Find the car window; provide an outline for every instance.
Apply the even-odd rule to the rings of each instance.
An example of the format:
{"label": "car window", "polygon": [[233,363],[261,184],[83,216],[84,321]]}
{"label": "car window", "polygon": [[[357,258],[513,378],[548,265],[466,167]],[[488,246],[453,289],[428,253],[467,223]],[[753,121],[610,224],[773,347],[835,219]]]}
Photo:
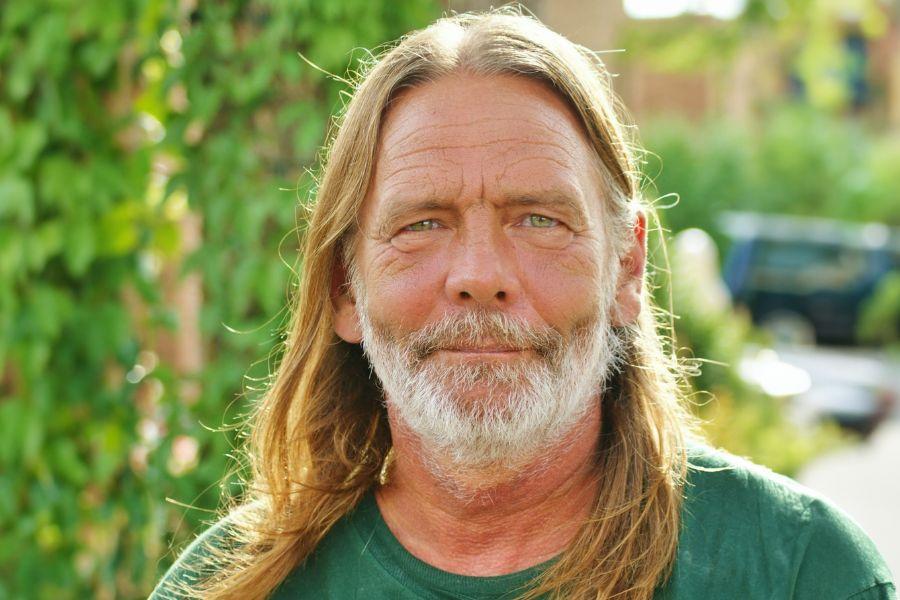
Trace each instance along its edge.
{"label": "car window", "polygon": [[842,290],[850,288],[864,279],[867,274],[869,262],[869,253],[862,249],[845,247],[833,244],[799,242],[761,241],[754,256],[751,285],[757,289],[806,293],[819,290]]}

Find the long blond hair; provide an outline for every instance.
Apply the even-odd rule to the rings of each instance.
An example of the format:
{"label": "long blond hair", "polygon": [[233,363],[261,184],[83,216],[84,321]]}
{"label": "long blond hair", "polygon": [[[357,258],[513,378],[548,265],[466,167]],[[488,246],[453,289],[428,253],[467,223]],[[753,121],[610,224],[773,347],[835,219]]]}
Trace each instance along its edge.
{"label": "long blond hair", "polygon": [[[608,73],[594,55],[514,10],[506,9],[480,14],[464,14],[441,19],[425,29],[408,35],[370,64],[332,133],[314,202],[310,205],[300,281],[283,356],[271,384],[248,422],[250,437],[246,450],[251,474],[243,500],[229,511],[223,529],[230,543],[209,545],[193,569],[203,576],[182,585],[181,593],[204,598],[264,598],[311,554],[336,522],[349,513],[375,484],[391,444],[385,409],[361,348],[341,341],[333,330],[332,279],[355,235],[355,220],[370,183],[382,116],[399,90],[463,70],[482,75],[510,74],[542,81],[566,100],[583,125],[606,179],[608,227],[624,240],[642,203],[634,147],[610,89]],[[691,421],[680,400],[676,360],[662,346],[658,320],[644,287],[644,307],[636,322],[624,328],[625,364],[603,396],[603,427],[597,458],[598,495],[590,517],[565,552],[523,595],[531,599],[545,593],[564,598],[649,598],[670,573],[677,546],[683,479],[686,468],[685,439]]]}

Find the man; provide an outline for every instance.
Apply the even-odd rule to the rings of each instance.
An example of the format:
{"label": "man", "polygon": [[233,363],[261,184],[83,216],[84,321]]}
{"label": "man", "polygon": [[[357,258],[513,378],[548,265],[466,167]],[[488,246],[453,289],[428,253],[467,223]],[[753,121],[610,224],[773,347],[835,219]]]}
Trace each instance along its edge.
{"label": "man", "polygon": [[245,501],[185,551],[155,592],[155,597],[302,598],[894,598],[889,573],[868,538],[844,514],[790,481],[692,440],[690,421],[680,402],[672,358],[662,352],[644,283],[647,220],[626,129],[617,117],[605,73],[590,55],[531,19],[506,12],[452,17],[406,38],[372,67],[348,106],[330,151],[309,220],[302,278],[290,334],[277,375],[253,418],[248,455],[252,472]]}

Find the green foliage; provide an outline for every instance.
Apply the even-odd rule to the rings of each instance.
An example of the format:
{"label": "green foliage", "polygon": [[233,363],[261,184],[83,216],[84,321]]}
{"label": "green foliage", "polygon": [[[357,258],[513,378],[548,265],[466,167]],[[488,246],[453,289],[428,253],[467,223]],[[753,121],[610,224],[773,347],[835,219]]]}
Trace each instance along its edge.
{"label": "green foliage", "polygon": [[833,112],[845,110],[851,102],[850,79],[865,75],[857,58],[845,43],[848,33],[872,40],[886,35],[889,27],[889,11],[882,0],[793,0],[789,1],[748,0],[741,16],[733,20],[719,21],[688,16],[654,22],[635,21],[623,30],[619,42],[628,52],[625,59],[642,61],[661,71],[672,72],[730,68],[737,53],[751,48],[774,58],[779,65],[785,65],[784,77],[791,76],[802,86],[804,96],[811,106]]}
{"label": "green foliage", "polygon": [[900,272],[893,272],[887,276],[880,282],[873,295],[864,305],[860,317],[858,329],[860,339],[865,342],[885,344],[900,347]]}
{"label": "green foliage", "polygon": [[[900,146],[892,136],[870,133],[857,123],[829,118],[822,113],[797,106],[784,106],[754,124],[738,125],[719,118],[697,123],[674,120],[659,120],[647,123],[642,130],[650,154],[646,157],[645,172],[652,183],[647,192],[650,197],[677,194],[680,202],[673,209],[662,211],[666,226],[676,232],[689,227],[698,227],[717,235],[716,219],[723,210],[745,210],[830,218],[861,222],[873,221],[900,226],[895,193],[900,180],[896,166],[900,160]],[[660,204],[671,204],[669,196]]]}
{"label": "green foliage", "polygon": [[709,22],[699,20],[693,15],[655,21],[638,21],[625,28],[618,39],[618,44],[627,50],[626,60],[639,59],[664,72],[693,72],[701,68],[723,68],[730,64],[741,45],[744,31],[739,22],[730,21],[718,23],[712,28]]}
{"label": "green foliage", "polygon": [[[10,0],[0,5],[0,532],[0,598],[144,598],[172,557],[169,546],[180,546],[208,514],[162,502],[165,497],[207,508],[215,507],[234,435],[209,431],[243,409],[229,405],[241,392],[248,365],[267,356],[278,336],[290,269],[296,249],[291,237],[297,200],[308,192],[301,168],[312,163],[341,87],[306,65],[297,53],[340,75],[358,63],[354,47],[370,47],[430,21],[438,12],[430,0],[316,2],[275,0],[198,4],[192,13],[176,0],[64,1],[50,3]],[[202,280],[203,369],[195,372],[158,347],[172,344],[181,316],[172,294],[189,274]],[[248,375],[264,376],[269,369],[260,363]]]}

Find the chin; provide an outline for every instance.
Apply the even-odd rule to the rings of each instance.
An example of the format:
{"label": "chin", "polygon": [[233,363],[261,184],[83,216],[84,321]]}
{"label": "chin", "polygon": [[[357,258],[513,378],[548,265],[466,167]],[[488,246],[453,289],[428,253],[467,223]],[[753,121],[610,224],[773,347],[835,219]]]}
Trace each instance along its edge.
{"label": "chin", "polygon": [[483,417],[490,414],[497,415],[505,415],[515,409],[519,396],[514,386],[482,383],[477,383],[464,390],[454,392],[453,399],[461,413],[473,418]]}

